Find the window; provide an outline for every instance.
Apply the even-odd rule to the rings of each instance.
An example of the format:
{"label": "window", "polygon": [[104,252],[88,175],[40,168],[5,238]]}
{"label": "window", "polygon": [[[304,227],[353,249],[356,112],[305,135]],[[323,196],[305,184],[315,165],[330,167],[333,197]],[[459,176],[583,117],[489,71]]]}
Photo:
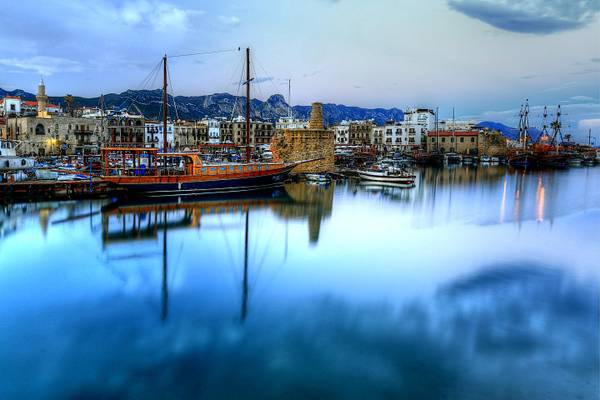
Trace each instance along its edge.
{"label": "window", "polygon": [[37,124],[35,130],[36,135],[44,135],[45,133],[45,129],[43,125],[41,124]]}
{"label": "window", "polygon": [[16,109],[15,104],[11,104],[10,106],[10,110],[12,111],[16,111]]}
{"label": "window", "polygon": [[475,138],[473,136],[471,139],[472,144],[473,143],[475,142]]}
{"label": "window", "polygon": [[445,139],[447,138],[442,138],[442,142],[443,142],[447,141]]}
{"label": "window", "polygon": [[431,140],[432,144],[433,143],[437,140],[434,140],[437,138],[432,137]]}
{"label": "window", "polygon": [[464,141],[464,137],[461,137],[460,140],[461,143],[465,142]]}

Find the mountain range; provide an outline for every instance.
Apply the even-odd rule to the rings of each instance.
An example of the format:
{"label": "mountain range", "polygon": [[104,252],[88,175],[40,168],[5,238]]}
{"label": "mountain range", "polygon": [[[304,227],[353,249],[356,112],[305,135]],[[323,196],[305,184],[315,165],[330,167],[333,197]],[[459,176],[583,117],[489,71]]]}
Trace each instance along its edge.
{"label": "mountain range", "polygon": [[[170,112],[171,117],[182,119],[200,119],[204,117],[224,117],[229,118],[239,115],[245,115],[245,106],[246,98],[242,96],[236,96],[226,93],[217,93],[212,95],[194,96],[169,96]],[[159,119],[161,114],[162,100],[162,89],[155,90],[130,90],[117,94],[113,93],[104,95],[104,101],[106,109],[117,108],[127,108],[133,111],[139,110],[148,119]],[[404,114],[401,109],[394,108],[388,109],[378,108],[372,109],[327,103],[323,105],[324,118],[327,125],[332,125],[345,120],[356,120],[373,119],[376,123],[381,124],[388,120],[402,121]],[[275,122],[279,118],[288,115],[289,107],[281,93],[270,96],[266,101],[251,99],[252,118]],[[100,97],[89,98],[73,96],[74,106],[79,107],[85,106],[94,107],[100,105]],[[35,100],[35,95],[19,89],[11,91],[7,91],[0,88],[0,98],[6,95],[19,96],[24,100]],[[292,106],[294,118],[309,119],[311,106],[300,106]],[[49,102],[59,105],[65,109],[65,101],[64,97],[49,96]]]}

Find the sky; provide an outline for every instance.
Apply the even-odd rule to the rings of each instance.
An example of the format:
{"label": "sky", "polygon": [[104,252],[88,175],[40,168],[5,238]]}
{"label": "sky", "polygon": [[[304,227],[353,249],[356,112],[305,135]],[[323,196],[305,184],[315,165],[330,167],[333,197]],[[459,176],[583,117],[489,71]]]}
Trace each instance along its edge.
{"label": "sky", "polygon": [[498,121],[517,126],[519,108],[527,98],[531,106],[531,125],[540,125],[543,106],[548,104],[551,115],[558,104],[562,106],[565,129],[582,140],[590,127],[600,145],[600,0],[350,0],[248,0],[244,1],[160,0],[105,0],[85,1],[54,0],[19,2],[0,0],[0,49],[0,87],[9,90],[17,88],[34,92],[42,75],[49,95],[71,94],[88,97],[131,89],[160,88],[160,81],[151,74],[163,54],[174,55],[208,52],[216,53],[170,59],[171,89],[175,95],[198,95],[238,91],[244,53],[233,49],[251,47],[256,83],[253,97],[264,99],[277,92],[287,96],[287,79],[292,79],[292,103],[305,105],[315,101],[367,107],[439,107],[441,118],[450,117],[454,106],[457,118]]}

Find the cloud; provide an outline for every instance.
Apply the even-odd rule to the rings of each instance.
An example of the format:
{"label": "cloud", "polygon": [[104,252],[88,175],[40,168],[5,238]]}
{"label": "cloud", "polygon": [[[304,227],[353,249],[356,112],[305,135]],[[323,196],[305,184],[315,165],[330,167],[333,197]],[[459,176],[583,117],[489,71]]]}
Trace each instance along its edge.
{"label": "cloud", "polygon": [[585,130],[590,129],[600,129],[600,118],[593,118],[591,119],[584,119],[579,121],[578,125],[579,129]]}
{"label": "cloud", "polygon": [[577,71],[571,72],[571,75],[584,75],[591,74],[600,73],[600,69],[598,68],[588,68]]}
{"label": "cloud", "polygon": [[314,71],[302,74],[303,78],[307,78],[312,77],[322,72],[321,70],[314,70]]}
{"label": "cloud", "polygon": [[573,101],[588,102],[593,102],[598,100],[593,97],[587,96],[574,96],[569,99]]}
{"label": "cloud", "polygon": [[596,58],[591,58],[590,61],[594,63],[600,63],[600,57]]}
{"label": "cloud", "polygon": [[554,0],[529,0],[521,1],[499,0],[448,0],[448,6],[452,9],[465,15],[483,22],[502,30],[519,33],[548,34],[581,28],[593,22],[600,11],[600,0],[580,0],[576,1]]}
{"label": "cloud", "polygon": [[223,24],[227,26],[234,27],[238,26],[242,23],[241,22],[240,18],[236,16],[225,16],[221,15],[220,17],[219,15],[219,21]]}
{"label": "cloud", "polygon": [[23,58],[4,58],[0,59],[0,65],[16,68],[20,71],[33,71],[40,75],[48,76],[60,72],[81,72],[83,69],[82,63],[64,58],[43,56],[33,56],[35,57]]}
{"label": "cloud", "polygon": [[158,31],[163,31],[184,30],[189,29],[190,19],[195,16],[204,15],[203,11],[188,9],[182,9],[172,4],[158,1],[139,0],[125,3],[118,14],[121,20],[126,24],[130,26],[141,26]]}
{"label": "cloud", "polygon": [[527,76],[522,76],[521,79],[526,80],[534,79],[535,78],[540,77],[537,75],[525,75]]}

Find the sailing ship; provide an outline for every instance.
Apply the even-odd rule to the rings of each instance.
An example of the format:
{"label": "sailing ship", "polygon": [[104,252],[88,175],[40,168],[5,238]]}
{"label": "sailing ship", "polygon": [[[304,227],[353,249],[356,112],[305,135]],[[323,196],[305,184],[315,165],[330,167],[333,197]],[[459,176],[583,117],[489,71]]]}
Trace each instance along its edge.
{"label": "sailing ship", "polygon": [[544,107],[543,122],[542,132],[535,144],[533,146],[533,150],[539,166],[544,167],[565,168],[568,164],[568,157],[561,151],[557,142],[557,138],[560,137],[562,142],[561,124],[560,120],[561,110],[559,105],[557,109],[556,119],[551,124],[553,131],[551,135],[548,131],[547,120],[548,113],[546,107]]}
{"label": "sailing ship", "polygon": [[214,193],[249,191],[282,185],[293,168],[300,164],[315,160],[309,160],[290,163],[280,162],[252,162],[250,142],[251,117],[250,86],[252,79],[250,75],[250,49],[246,48],[246,55],[246,90],[245,163],[204,163],[197,152],[168,152],[167,135],[168,97],[167,92],[167,54],[163,58],[163,97],[162,101],[163,127],[163,151],[159,152],[159,148],[109,147],[101,149],[103,164],[103,180],[127,190],[127,194],[133,196],[139,195],[155,197],[191,195]]}
{"label": "sailing ship", "polygon": [[526,168],[534,166],[536,163],[536,159],[529,145],[530,139],[528,132],[529,126],[529,108],[528,101],[526,101],[525,105],[522,106],[519,115],[519,146],[511,152],[508,157],[508,162],[510,166],[521,168]]}

